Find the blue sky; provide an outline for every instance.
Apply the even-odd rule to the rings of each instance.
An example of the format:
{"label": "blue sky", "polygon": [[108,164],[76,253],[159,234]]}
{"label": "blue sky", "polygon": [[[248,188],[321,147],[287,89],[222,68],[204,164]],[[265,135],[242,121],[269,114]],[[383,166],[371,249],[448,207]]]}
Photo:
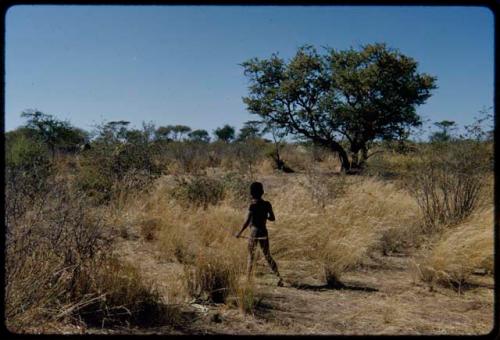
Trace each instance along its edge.
{"label": "blue sky", "polygon": [[24,123],[19,114],[26,109],[38,109],[90,131],[93,124],[114,120],[128,120],[138,128],[143,121],[153,121],[156,125],[183,124],[210,131],[227,123],[239,128],[244,121],[257,118],[247,112],[241,98],[247,94],[247,81],[239,64],[253,57],[265,58],[276,52],[286,58],[291,57],[299,46],[307,44],[345,49],[368,43],[383,42],[418,60],[420,71],[437,76],[438,88],[428,102],[417,109],[420,114],[433,122],[445,119],[456,121],[460,125],[469,124],[481,108],[493,106],[494,52],[494,16],[486,7],[376,7],[333,6],[329,7],[279,6],[54,6],[12,6],[6,15],[5,80],[6,84],[5,129],[9,131]]}

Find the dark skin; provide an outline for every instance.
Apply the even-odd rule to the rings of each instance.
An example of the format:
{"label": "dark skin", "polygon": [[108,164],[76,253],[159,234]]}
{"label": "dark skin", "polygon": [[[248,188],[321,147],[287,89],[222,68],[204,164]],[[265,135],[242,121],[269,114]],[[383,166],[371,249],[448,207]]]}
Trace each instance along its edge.
{"label": "dark skin", "polygon": [[[247,218],[243,225],[241,230],[235,235],[238,239],[239,238],[245,229],[251,224],[252,220],[252,213],[253,212],[249,211]],[[271,209],[267,218],[270,221],[275,221],[275,218],[274,213]]]}
{"label": "dark skin", "polygon": [[262,200],[263,191],[262,184],[258,182],[253,182],[250,188],[252,198],[253,196],[253,201],[249,208],[248,216],[241,229],[235,236],[239,238],[243,232],[248,226],[252,225],[248,244],[247,278],[250,280],[254,261],[256,246],[259,245],[271,269],[279,278],[278,286],[283,286],[283,281],[279,273],[277,265],[271,255],[270,251],[268,235],[266,225],[267,220],[275,221],[275,216],[270,202]]}

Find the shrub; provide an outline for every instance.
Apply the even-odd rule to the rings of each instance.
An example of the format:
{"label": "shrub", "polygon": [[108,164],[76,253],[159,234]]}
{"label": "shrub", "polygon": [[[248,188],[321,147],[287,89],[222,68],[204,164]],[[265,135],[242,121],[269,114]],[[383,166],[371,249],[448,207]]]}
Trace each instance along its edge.
{"label": "shrub", "polygon": [[[210,165],[213,160],[208,151],[209,146],[207,143],[199,142],[171,142],[167,143],[163,143],[161,149],[161,158],[165,164],[175,163],[178,168],[178,172],[183,173],[192,173],[196,174],[203,170]],[[170,169],[171,172],[176,169]]]}
{"label": "shrub", "polygon": [[84,282],[86,278],[105,256],[109,243],[104,234],[99,218],[88,213],[84,198],[68,192],[64,186],[53,184],[49,193],[36,201],[29,211],[21,217],[11,221],[7,226],[6,253],[6,315],[12,327],[20,327],[46,319],[56,319],[69,313],[63,313],[70,305],[74,311],[87,297],[79,294],[79,283]]}
{"label": "shrub", "polygon": [[488,151],[481,143],[466,141],[461,142],[439,143],[431,146],[419,155],[418,161],[413,166],[406,177],[406,185],[410,192],[415,198],[424,216],[424,232],[428,233],[440,229],[444,226],[458,223],[467,217],[481,204],[480,197],[485,184],[484,176],[488,169]]}
{"label": "shrub", "polygon": [[[6,249],[6,297],[5,304],[7,326],[14,332],[25,332],[47,322],[77,322],[86,326],[98,326],[120,324],[150,325],[159,322],[171,322],[176,314],[170,306],[165,306],[161,303],[159,294],[144,283],[136,270],[130,266],[119,263],[112,253],[110,234],[104,226],[100,214],[94,209],[90,209],[90,204],[82,193],[70,191],[67,186],[52,182],[51,190],[42,198],[36,200],[30,211],[19,218],[9,220],[7,226]],[[165,320],[165,315],[172,319]]]}
{"label": "shrub", "polygon": [[386,230],[382,232],[380,243],[380,247],[384,255],[388,255],[392,253],[401,253],[407,251],[413,247],[418,246],[423,240],[421,236],[421,226],[417,223],[404,226],[394,227]]}
{"label": "shrub", "polygon": [[148,149],[148,146],[140,145],[129,145],[96,143],[93,148],[84,152],[80,157],[80,170],[77,175],[77,184],[78,188],[94,199],[97,204],[108,202],[115,197],[126,192],[144,189],[156,177],[161,173],[160,166],[153,161],[152,156],[153,151]]}
{"label": "shrub", "polygon": [[33,205],[35,200],[44,194],[50,188],[50,181],[53,176],[53,165],[49,158],[48,150],[43,144],[33,139],[29,139],[23,135],[17,136],[16,134],[16,138],[7,138],[6,143],[5,166],[5,192],[8,199],[5,200],[6,219],[16,219],[23,215]]}
{"label": "shrub", "polygon": [[176,178],[176,185],[172,192],[173,197],[185,205],[202,206],[205,210],[210,205],[215,205],[224,198],[225,194],[224,185],[220,180],[203,175],[199,176],[194,176],[190,178],[184,177]]}

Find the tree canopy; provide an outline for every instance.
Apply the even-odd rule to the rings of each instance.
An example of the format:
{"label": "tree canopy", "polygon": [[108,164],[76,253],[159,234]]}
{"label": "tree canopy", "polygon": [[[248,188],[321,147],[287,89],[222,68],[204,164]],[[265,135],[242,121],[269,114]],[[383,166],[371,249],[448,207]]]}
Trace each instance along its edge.
{"label": "tree canopy", "polygon": [[445,142],[451,140],[452,136],[451,131],[456,129],[456,124],[454,121],[444,120],[439,122],[435,122],[434,125],[441,129],[441,131],[435,132],[430,136],[430,141],[437,142]]}
{"label": "tree canopy", "polygon": [[220,127],[214,130],[214,134],[217,138],[219,140],[223,141],[227,143],[235,139],[235,128],[227,124],[222,127]]}
{"label": "tree canopy", "polygon": [[[389,48],[384,44],[368,44],[357,50],[352,49],[341,51],[325,47],[325,54],[319,54],[313,46],[302,46],[288,62],[274,53],[269,59],[253,58],[243,63],[244,73],[250,81],[248,96],[243,98],[249,112],[259,115],[263,120],[281,127],[292,133],[317,144],[325,146],[338,153],[344,170],[348,170],[351,166],[347,153],[340,141],[346,141],[352,158],[352,167],[360,166],[366,158],[369,143],[376,139],[390,139],[406,135],[409,129],[421,125],[421,120],[416,111],[416,106],[424,103],[431,95],[431,90],[436,88],[435,77],[417,71],[418,62],[394,49]],[[361,162],[358,163],[358,153],[361,152]]]}
{"label": "tree canopy", "polygon": [[192,141],[199,142],[203,142],[207,143],[210,141],[210,137],[208,132],[206,130],[202,129],[196,129],[198,130],[194,130],[188,134],[189,139]]}
{"label": "tree canopy", "polygon": [[244,141],[249,139],[253,139],[261,137],[263,135],[262,122],[258,121],[248,121],[246,122],[245,122],[242,128],[240,128],[238,136],[238,141]]}
{"label": "tree canopy", "polygon": [[88,139],[88,135],[86,131],[73,126],[67,121],[60,120],[49,114],[46,114],[37,110],[26,110],[21,113],[21,117],[27,119],[25,130],[31,136],[38,139],[47,146],[53,155],[56,148],[73,147],[84,142]]}

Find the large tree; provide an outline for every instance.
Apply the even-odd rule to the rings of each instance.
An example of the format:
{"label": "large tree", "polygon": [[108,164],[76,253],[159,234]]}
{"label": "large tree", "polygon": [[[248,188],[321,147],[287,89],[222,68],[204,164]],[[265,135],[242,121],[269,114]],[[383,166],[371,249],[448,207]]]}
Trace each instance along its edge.
{"label": "large tree", "polygon": [[[250,80],[249,96],[242,99],[250,112],[258,115],[264,120],[286,129],[291,133],[326,147],[339,154],[343,170],[348,170],[352,167],[359,167],[368,157],[368,147],[370,142],[377,139],[392,139],[406,134],[410,128],[421,125],[421,120],[416,111],[416,106],[424,103],[431,96],[430,91],[436,87],[435,82],[436,78],[426,74],[417,72],[417,62],[394,49],[389,48],[384,44],[368,44],[357,50],[351,49],[343,51],[327,48],[321,56],[313,46],[302,46],[288,62],[274,53],[269,59],[260,59],[254,58],[243,63],[244,73]],[[340,144],[341,140],[346,140],[352,161],[352,165],[345,148]]]}

